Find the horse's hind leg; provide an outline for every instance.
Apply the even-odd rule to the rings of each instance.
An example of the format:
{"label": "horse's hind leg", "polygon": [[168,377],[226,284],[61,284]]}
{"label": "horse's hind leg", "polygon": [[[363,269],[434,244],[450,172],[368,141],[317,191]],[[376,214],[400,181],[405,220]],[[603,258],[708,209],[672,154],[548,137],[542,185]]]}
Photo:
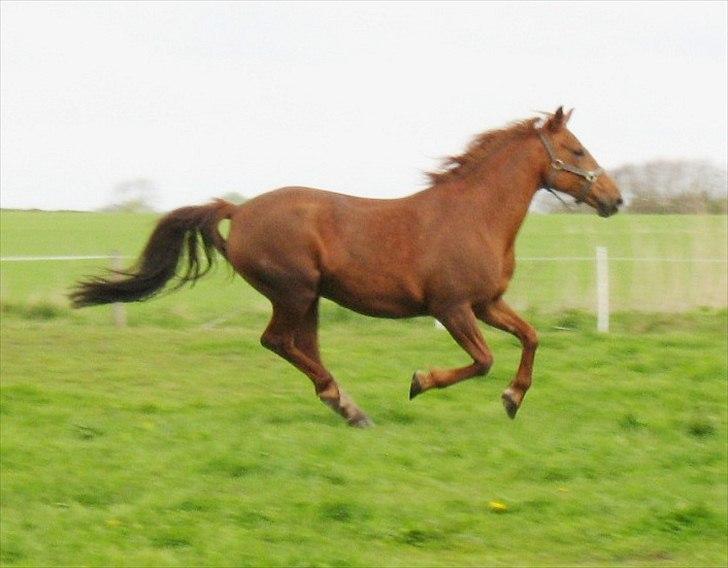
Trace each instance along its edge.
{"label": "horse's hind leg", "polygon": [[284,358],[309,377],[314,384],[317,395],[326,405],[339,414],[352,426],[363,427],[373,424],[363,411],[341,389],[321,361],[318,348],[317,328],[318,320],[318,297],[306,305],[292,305],[281,302],[273,302],[273,316],[261,339],[262,345]]}
{"label": "horse's hind leg", "polygon": [[488,324],[499,329],[506,331],[517,337],[522,345],[522,354],[520,363],[515,377],[509,386],[502,394],[502,400],[507,413],[510,418],[514,418],[532,381],[533,366],[536,350],[538,346],[538,337],[535,329],[510,308],[503,300],[500,299],[492,303],[477,307],[476,312],[477,316]]}
{"label": "horse's hind leg", "polygon": [[297,328],[294,343],[301,351],[314,361],[323,366],[320,354],[318,336],[319,312],[319,298],[316,298],[310,305],[305,312],[301,321],[301,325]]}
{"label": "horse's hind leg", "polygon": [[428,372],[422,371],[416,371],[412,379],[410,390],[410,399],[431,388],[444,388],[458,382],[477,376],[485,375],[491,367],[493,358],[478,327],[476,318],[470,306],[459,307],[443,315],[438,315],[438,318],[457,342],[473,359],[473,364],[464,367],[452,369],[433,369]]}

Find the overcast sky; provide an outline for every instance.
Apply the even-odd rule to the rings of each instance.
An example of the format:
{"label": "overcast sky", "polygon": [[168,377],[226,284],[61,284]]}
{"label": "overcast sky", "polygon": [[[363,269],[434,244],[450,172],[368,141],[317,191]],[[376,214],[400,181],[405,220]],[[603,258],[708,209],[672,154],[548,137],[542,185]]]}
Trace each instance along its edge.
{"label": "overcast sky", "polygon": [[109,203],[116,184],[139,176],[151,179],[160,190],[156,206],[162,209],[196,203],[233,191],[252,196],[282,185],[309,185],[363,196],[398,197],[424,187],[423,170],[435,168],[441,156],[460,151],[474,134],[561,104],[576,108],[570,127],[605,168],[660,158],[701,159],[726,167],[727,48],[725,2],[617,3],[388,3],[110,2],[1,2],[0,161],[0,202],[4,208],[93,209]]}

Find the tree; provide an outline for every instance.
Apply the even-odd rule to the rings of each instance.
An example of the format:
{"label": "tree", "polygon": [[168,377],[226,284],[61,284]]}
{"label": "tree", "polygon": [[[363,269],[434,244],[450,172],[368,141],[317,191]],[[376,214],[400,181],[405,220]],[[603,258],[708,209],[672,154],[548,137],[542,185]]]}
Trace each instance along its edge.
{"label": "tree", "polygon": [[641,213],[726,213],[728,204],[727,187],[728,179],[726,170],[703,161],[677,160],[657,160],[635,165],[629,164],[610,172],[623,193],[628,212]]}
{"label": "tree", "polygon": [[156,186],[151,180],[141,177],[135,179],[127,180],[120,183],[115,186],[113,192],[113,203],[101,209],[105,211],[142,212],[149,212],[154,210],[153,204],[158,191]]}

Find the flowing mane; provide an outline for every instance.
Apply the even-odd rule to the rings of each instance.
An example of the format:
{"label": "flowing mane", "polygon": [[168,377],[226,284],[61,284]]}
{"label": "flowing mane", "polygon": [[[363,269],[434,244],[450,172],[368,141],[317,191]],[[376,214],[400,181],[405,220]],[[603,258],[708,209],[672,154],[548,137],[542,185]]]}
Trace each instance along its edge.
{"label": "flowing mane", "polygon": [[464,152],[460,155],[446,157],[442,162],[438,171],[425,173],[430,181],[434,185],[457,179],[461,179],[474,172],[487,157],[506,143],[514,139],[525,137],[533,133],[536,123],[541,119],[537,118],[533,118],[511,123],[505,128],[490,130],[477,135],[469,144]]}

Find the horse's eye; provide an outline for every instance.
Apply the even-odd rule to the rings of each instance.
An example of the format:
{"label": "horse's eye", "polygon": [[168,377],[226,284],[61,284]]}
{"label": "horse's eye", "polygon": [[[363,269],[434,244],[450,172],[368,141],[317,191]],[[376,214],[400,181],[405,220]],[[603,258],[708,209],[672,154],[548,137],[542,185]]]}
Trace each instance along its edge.
{"label": "horse's eye", "polygon": [[575,156],[580,156],[580,157],[585,155],[585,153],[584,149],[580,148],[578,149],[572,150],[573,154],[577,155]]}

